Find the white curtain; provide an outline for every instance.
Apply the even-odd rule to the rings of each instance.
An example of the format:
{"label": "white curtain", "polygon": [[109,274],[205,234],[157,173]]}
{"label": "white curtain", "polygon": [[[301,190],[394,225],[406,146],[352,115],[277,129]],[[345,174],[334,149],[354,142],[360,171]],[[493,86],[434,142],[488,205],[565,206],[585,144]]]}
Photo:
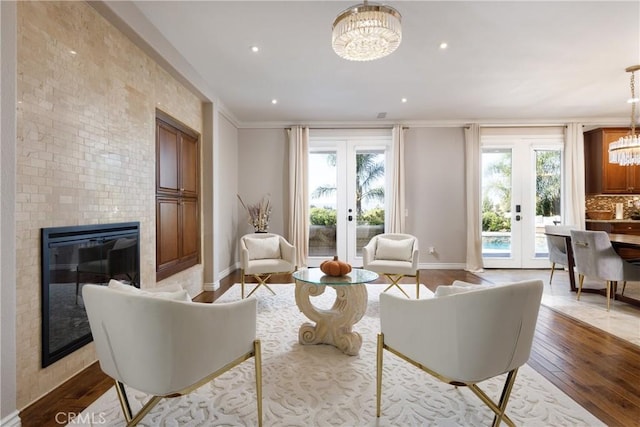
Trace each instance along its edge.
{"label": "white curtain", "polygon": [[404,149],[404,128],[400,125],[394,125],[392,133],[394,172],[393,176],[392,189],[388,227],[387,233],[405,233],[405,172]]}
{"label": "white curtain", "polygon": [[480,204],[481,196],[481,161],[480,128],[479,124],[472,124],[467,128],[465,128],[465,145],[466,197],[467,241],[466,264],[465,270],[472,272],[483,272],[482,251],[481,208]]}
{"label": "white curtain", "polygon": [[308,159],[309,127],[294,126],[288,131],[289,135],[289,224],[288,235],[290,243],[296,247],[296,261],[298,267],[307,267],[308,249],[309,213],[308,202]]}
{"label": "white curtain", "polygon": [[584,229],[585,219],[585,179],[583,126],[579,123],[569,123],[565,129],[565,139],[564,162],[565,176],[563,193],[565,197],[565,223],[568,225],[577,225],[580,229]]}

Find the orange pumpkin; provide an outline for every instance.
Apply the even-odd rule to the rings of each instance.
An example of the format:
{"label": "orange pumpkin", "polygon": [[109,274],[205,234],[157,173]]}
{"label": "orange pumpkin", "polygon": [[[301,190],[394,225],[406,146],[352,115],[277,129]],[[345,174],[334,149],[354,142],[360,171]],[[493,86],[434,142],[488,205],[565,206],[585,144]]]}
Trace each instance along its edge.
{"label": "orange pumpkin", "polygon": [[332,260],[327,260],[322,262],[320,266],[321,271],[327,275],[332,276],[342,276],[348,274],[352,269],[351,265],[345,262],[338,260],[338,256],[334,256]]}

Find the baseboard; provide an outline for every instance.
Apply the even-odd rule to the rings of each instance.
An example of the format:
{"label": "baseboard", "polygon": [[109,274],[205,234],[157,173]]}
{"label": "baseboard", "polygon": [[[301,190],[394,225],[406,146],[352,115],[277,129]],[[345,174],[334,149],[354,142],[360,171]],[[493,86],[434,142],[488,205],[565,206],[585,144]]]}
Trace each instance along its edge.
{"label": "baseboard", "polygon": [[0,421],[0,425],[6,427],[21,427],[21,421],[19,416],[19,412],[16,410],[11,414],[1,420]]}
{"label": "baseboard", "polygon": [[[225,278],[231,274],[237,269],[239,268],[239,263],[233,263],[235,264],[219,272],[218,275],[219,278]],[[203,291],[217,291],[220,287],[220,279],[219,279],[214,282],[210,283],[203,283]]]}
{"label": "baseboard", "polygon": [[418,265],[418,269],[447,269],[456,270],[465,269],[466,265],[465,263],[422,263]]}

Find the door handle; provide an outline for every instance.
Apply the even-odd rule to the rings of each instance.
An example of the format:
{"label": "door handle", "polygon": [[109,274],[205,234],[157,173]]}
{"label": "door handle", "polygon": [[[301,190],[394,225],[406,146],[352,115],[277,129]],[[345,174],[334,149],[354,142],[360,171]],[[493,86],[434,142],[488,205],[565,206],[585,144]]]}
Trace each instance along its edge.
{"label": "door handle", "polygon": [[349,220],[347,221],[352,221],[353,220],[353,216],[352,215],[348,215],[347,219]]}
{"label": "door handle", "polygon": [[517,220],[515,221],[520,221],[521,220],[521,216],[520,215],[516,215],[515,219]]}

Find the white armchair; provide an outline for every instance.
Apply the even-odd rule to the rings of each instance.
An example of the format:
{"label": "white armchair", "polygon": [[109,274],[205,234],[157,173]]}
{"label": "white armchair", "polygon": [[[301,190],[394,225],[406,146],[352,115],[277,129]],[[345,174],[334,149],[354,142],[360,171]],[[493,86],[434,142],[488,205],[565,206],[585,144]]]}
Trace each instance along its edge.
{"label": "white armchair", "polygon": [[[457,281],[451,286],[441,286],[437,289],[435,298],[419,300],[409,300],[389,294],[381,294],[380,299],[381,332],[378,336],[377,359],[377,416],[380,417],[382,386],[383,350],[387,350],[446,383],[457,386],[467,386],[495,413],[494,426],[503,421],[510,425],[514,425],[505,412],[511,390],[519,367],[526,363],[529,358],[543,289],[542,281],[534,280],[491,286],[473,285]],[[500,402],[494,402],[479,387],[477,383],[508,372]]]}
{"label": "white armchair", "polygon": [[240,242],[241,284],[241,297],[245,298],[245,275],[253,276],[259,284],[246,296],[251,296],[260,286],[264,286],[275,295],[273,290],[266,284],[267,280],[274,274],[287,274],[296,271],[296,262],[295,247],[280,235],[271,233],[251,233],[241,237]]}
{"label": "white armchair", "polygon": [[[260,341],[256,339],[256,299],[251,299],[223,304],[196,303],[185,300],[186,291],[153,293],[136,289],[117,288],[94,285],[86,285],[81,289],[101,369],[116,381],[116,389],[128,427],[135,425],[164,397],[174,397],[189,393],[249,358],[255,357],[255,375],[258,413],[257,423],[262,426],[262,383]],[[153,396],[136,415],[132,414],[125,390],[125,384]]]}
{"label": "white armchair", "polygon": [[418,268],[419,254],[418,239],[414,236],[408,234],[394,233],[385,233],[374,236],[363,248],[363,268],[384,275],[389,279],[391,283],[384,291],[385,292],[395,286],[409,299],[409,296],[399,285],[398,281],[404,277],[415,277],[416,283],[416,298],[419,298],[419,272]]}

